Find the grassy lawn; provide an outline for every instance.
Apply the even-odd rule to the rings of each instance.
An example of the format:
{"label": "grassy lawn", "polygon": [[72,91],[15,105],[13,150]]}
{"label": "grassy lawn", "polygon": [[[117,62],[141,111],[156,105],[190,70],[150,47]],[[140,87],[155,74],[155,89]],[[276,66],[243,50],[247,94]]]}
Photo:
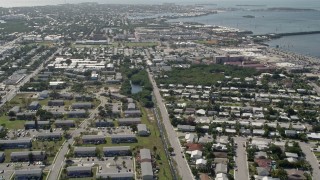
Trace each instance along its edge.
{"label": "grassy lawn", "polygon": [[4,32],[8,33],[19,32],[28,32],[32,30],[33,29],[27,26],[25,22],[21,20],[22,21],[6,21],[8,22],[1,24],[0,22],[0,33]]}
{"label": "grassy lawn", "polygon": [[11,129],[24,129],[24,125],[26,121],[22,120],[16,120],[10,121],[8,117],[9,116],[3,115],[0,118],[0,125],[4,125],[6,128]]}

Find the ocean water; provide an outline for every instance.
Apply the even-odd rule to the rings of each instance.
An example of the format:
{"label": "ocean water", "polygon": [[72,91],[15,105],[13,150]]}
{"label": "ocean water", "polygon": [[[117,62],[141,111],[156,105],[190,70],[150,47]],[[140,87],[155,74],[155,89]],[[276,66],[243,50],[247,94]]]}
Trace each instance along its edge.
{"label": "ocean water", "polygon": [[[254,34],[280,33],[289,32],[312,31],[320,30],[320,11],[306,11],[294,12],[272,11],[261,11],[239,10],[233,11],[221,12],[217,14],[213,14],[205,16],[196,17],[190,18],[182,18],[169,20],[175,22],[197,22],[205,24],[216,25],[231,27],[237,28],[241,30],[248,30],[253,31]],[[247,15],[252,15],[256,18],[243,18]]]}
{"label": "ocean water", "polygon": [[271,47],[275,47],[279,46],[279,48],[297,53],[320,58],[320,35],[319,35],[314,34],[314,35],[293,36],[281,37],[283,38],[273,40],[269,42],[266,43]]}

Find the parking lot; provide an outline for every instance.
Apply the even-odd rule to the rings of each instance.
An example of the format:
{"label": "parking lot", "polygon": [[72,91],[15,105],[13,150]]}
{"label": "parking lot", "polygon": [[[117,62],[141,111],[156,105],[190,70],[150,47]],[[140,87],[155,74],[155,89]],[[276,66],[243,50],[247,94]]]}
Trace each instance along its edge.
{"label": "parking lot", "polygon": [[89,130],[96,132],[98,132],[98,135],[103,135],[109,137],[114,134],[134,134],[131,129],[130,127],[124,126],[119,126],[121,127],[105,128],[92,128]]}
{"label": "parking lot", "polygon": [[97,173],[115,173],[128,172],[132,172],[134,171],[133,166],[133,161],[134,161],[131,156],[121,156],[116,159],[112,157],[104,157],[103,160],[99,160],[99,159],[95,157],[85,158],[76,158],[70,159],[73,161],[73,165],[80,166],[91,166],[98,165],[99,167]]}
{"label": "parking lot", "polygon": [[25,138],[31,138],[36,137],[38,133],[43,131],[45,130],[41,130],[37,131],[33,129],[26,130],[24,129],[18,129],[16,130],[9,130],[7,134],[7,139]]}

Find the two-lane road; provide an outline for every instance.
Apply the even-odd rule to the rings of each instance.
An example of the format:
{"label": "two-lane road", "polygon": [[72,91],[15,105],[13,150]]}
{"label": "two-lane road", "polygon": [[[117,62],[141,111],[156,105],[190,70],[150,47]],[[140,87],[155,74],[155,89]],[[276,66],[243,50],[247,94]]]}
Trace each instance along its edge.
{"label": "two-lane road", "polygon": [[306,160],[309,162],[312,167],[313,171],[312,178],[314,180],[320,180],[320,175],[319,164],[317,159],[314,154],[311,150],[311,147],[307,144],[303,142],[299,142],[299,147],[300,145],[301,149],[305,155],[306,156]]}
{"label": "two-lane road", "polygon": [[234,141],[236,144],[237,142],[236,155],[235,161],[237,166],[237,171],[235,171],[235,179],[238,180],[249,180],[249,176],[248,165],[247,157],[245,144],[246,142],[246,138],[240,137],[236,137],[235,136]]}
{"label": "two-lane road", "polygon": [[186,160],[181,153],[182,149],[176,132],[172,126],[169,117],[169,115],[166,108],[162,98],[159,90],[157,86],[151,73],[147,70],[148,72],[149,78],[153,86],[153,90],[155,98],[157,102],[157,105],[160,110],[160,111],[162,118],[162,122],[165,128],[166,134],[167,132],[168,139],[176,154],[175,156],[172,156],[175,161],[177,165],[177,169],[182,180],[191,180],[195,179]]}

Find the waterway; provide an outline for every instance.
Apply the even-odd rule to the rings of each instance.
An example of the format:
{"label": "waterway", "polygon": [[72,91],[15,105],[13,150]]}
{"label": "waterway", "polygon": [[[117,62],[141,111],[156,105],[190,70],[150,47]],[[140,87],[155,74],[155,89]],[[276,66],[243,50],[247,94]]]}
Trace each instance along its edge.
{"label": "waterway", "polygon": [[[170,22],[197,22],[205,24],[223,26],[237,28],[241,30],[248,30],[253,32],[253,34],[284,33],[289,32],[314,31],[320,31],[320,11],[256,11],[245,9],[240,9],[242,10],[227,11],[200,17],[187,18],[171,19]],[[305,35],[284,37],[279,39],[273,40],[267,43],[273,46],[279,45],[282,49],[316,57],[320,57],[320,44],[319,42],[320,38],[320,34],[315,34],[313,35]],[[244,18],[244,16],[249,15],[255,16],[255,18]]]}
{"label": "waterway", "polygon": [[136,85],[131,83],[131,94],[136,94],[142,91],[142,87],[140,85]]}

